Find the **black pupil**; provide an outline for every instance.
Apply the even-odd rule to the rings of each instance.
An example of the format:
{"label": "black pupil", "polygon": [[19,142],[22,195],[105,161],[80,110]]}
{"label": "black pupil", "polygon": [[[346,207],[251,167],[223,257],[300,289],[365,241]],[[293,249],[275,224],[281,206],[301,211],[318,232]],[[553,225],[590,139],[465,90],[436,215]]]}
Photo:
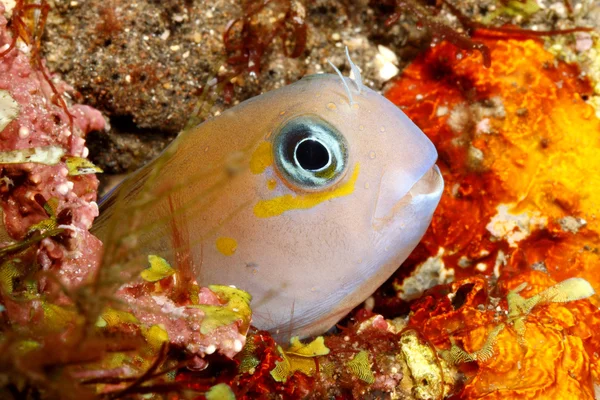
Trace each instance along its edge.
{"label": "black pupil", "polygon": [[311,171],[319,170],[324,167],[329,163],[329,153],[325,146],[320,142],[312,139],[308,139],[303,141],[297,146],[295,155],[298,162],[303,169]]}

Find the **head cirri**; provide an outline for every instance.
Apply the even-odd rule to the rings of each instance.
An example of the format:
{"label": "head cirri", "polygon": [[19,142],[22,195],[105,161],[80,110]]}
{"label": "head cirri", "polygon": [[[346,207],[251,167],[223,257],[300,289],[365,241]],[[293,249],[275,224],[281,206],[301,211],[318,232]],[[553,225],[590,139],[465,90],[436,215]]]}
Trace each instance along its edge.
{"label": "head cirri", "polygon": [[437,154],[433,145],[403,112],[381,95],[363,85],[357,68],[351,63],[355,79],[326,74],[308,76],[293,84],[245,101],[219,116],[181,134],[161,156],[128,178],[104,200],[101,215],[94,229],[102,239],[107,240],[109,221],[126,220],[128,205],[143,205],[143,223],[121,223],[119,229],[132,232],[136,237],[134,252],[140,255],[157,254],[175,263],[180,239],[174,241],[172,223],[179,223],[200,285],[217,284],[234,285],[252,294],[253,325],[280,335],[302,337],[323,333],[366,298],[394,272],[413,250],[428,227],[443,190],[443,181],[436,165]]}

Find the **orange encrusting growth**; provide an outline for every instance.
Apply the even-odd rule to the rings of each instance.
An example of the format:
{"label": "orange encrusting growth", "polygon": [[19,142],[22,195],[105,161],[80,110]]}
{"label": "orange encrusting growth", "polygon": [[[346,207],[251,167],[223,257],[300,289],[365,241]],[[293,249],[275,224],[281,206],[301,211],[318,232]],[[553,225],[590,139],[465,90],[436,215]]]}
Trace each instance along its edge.
{"label": "orange encrusting growth", "polygon": [[[501,323],[505,323],[493,345],[494,355],[488,360],[461,366],[468,378],[460,398],[557,398],[594,399],[593,382],[600,381],[600,339],[593,337],[600,327],[597,296],[587,300],[539,305],[524,317],[526,332],[521,338],[503,313],[507,311],[506,294],[524,281],[529,284],[519,295],[528,298],[565,279],[577,276],[588,280],[596,291],[600,290],[600,122],[595,116],[593,108],[583,100],[592,90],[576,66],[558,61],[536,40],[483,40],[491,50],[492,67],[483,69],[479,53],[470,55],[445,42],[436,46],[413,62],[385,95],[398,106],[434,141],[440,156],[439,165],[446,183],[445,192],[430,228],[418,248],[405,265],[416,265],[444,248],[443,260],[446,268],[453,268],[457,279],[455,283],[437,288],[413,304],[411,321],[437,348],[449,348],[451,339],[470,354],[484,346],[489,333]],[[536,215],[547,221],[544,227],[534,227],[512,246],[505,238],[493,238],[487,227],[500,204],[506,204],[511,214]],[[446,294],[459,292],[462,287],[465,302],[455,308]],[[580,223],[570,231],[561,220],[567,217]],[[492,297],[501,299],[499,303],[491,302]]]}
{"label": "orange encrusting growth", "polygon": [[[600,328],[600,321],[597,310],[586,300],[560,304],[555,303],[534,308],[525,320],[525,334],[519,337],[513,326],[509,325],[501,332],[494,346],[494,356],[488,361],[479,363],[479,368],[472,381],[467,384],[463,392],[466,398],[479,398],[494,399],[511,398],[538,399],[542,393],[543,398],[556,399],[594,399],[592,377],[597,378],[598,362],[597,350],[599,343],[592,333]],[[546,274],[536,271],[531,271],[504,283],[513,287],[518,283],[525,281],[530,285],[522,294],[527,298],[553,285],[555,281]],[[486,331],[467,331],[461,339],[467,351],[479,349],[485,343]],[[500,308],[506,309],[503,303]]]}

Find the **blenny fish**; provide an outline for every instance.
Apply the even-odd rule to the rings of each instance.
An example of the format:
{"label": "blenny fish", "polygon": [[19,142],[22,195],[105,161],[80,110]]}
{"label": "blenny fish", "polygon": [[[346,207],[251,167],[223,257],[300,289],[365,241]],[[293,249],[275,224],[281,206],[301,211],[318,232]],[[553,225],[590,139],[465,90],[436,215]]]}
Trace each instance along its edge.
{"label": "blenny fish", "polygon": [[[176,243],[173,239],[172,221],[181,223],[200,285],[217,284],[233,285],[252,294],[253,324],[259,328],[287,335],[304,337],[323,333],[374,292],[404,261],[418,243],[428,226],[443,190],[443,180],[436,165],[437,153],[432,143],[402,111],[381,95],[363,85],[357,67],[349,60],[355,78],[332,74],[310,75],[295,83],[250,99],[195,127],[184,131],[158,158],[129,177],[102,202],[100,216],[92,229],[104,241],[111,241],[110,233],[131,231],[136,243],[128,256],[157,254],[176,264]],[[132,222],[132,210],[143,210],[136,222]],[[112,222],[116,229],[106,229]]]}

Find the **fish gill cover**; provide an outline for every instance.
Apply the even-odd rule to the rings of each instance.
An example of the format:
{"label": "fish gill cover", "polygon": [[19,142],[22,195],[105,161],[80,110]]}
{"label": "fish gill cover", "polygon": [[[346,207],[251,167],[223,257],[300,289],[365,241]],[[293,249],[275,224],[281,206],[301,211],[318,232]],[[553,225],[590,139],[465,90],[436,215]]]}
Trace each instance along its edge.
{"label": "fish gill cover", "polygon": [[[173,267],[158,255],[122,265],[117,251],[109,268],[100,268],[100,242],[87,232],[96,214],[97,167],[86,163],[85,133],[104,129],[104,120],[97,111],[68,100],[69,87],[45,70],[39,52],[41,28],[48,11],[46,3],[17,1],[6,20],[8,1],[0,9],[0,82],[2,171],[0,189],[5,226],[13,240],[0,250],[1,336],[0,370],[3,398],[204,398],[210,399],[299,398],[504,398],[593,399],[599,381],[600,314],[594,290],[599,288],[598,173],[600,169],[598,103],[600,42],[596,33],[581,32],[549,40],[550,52],[528,32],[515,39],[514,32],[484,31],[443,43],[451,34],[434,23],[438,9],[415,2],[382,2],[373,6],[395,22],[403,6],[425,20],[422,24],[439,33],[438,44],[420,55],[390,87],[387,96],[403,109],[436,145],[447,189],[427,235],[396,275],[332,334],[312,340],[276,344],[268,333],[250,328],[249,295],[230,286],[199,287],[190,277],[189,260],[182,251]],[[247,1],[245,16],[232,20],[231,33],[238,28],[246,42],[229,41],[228,50],[243,54],[227,60],[238,77],[247,66],[261,68],[249,55],[266,44],[252,33],[252,18],[264,5]],[[496,14],[528,15],[536,12],[531,1],[499,2]],[[185,248],[185,223],[173,223],[172,234],[180,248]],[[303,26],[298,20],[286,29],[299,37],[295,48],[303,47]],[[229,96],[234,81],[224,79],[219,93]],[[295,2],[281,2],[293,17]],[[273,37],[281,34],[284,22],[276,22]],[[489,57],[489,69],[482,66],[483,57]],[[560,60],[578,61],[582,68]]]}

